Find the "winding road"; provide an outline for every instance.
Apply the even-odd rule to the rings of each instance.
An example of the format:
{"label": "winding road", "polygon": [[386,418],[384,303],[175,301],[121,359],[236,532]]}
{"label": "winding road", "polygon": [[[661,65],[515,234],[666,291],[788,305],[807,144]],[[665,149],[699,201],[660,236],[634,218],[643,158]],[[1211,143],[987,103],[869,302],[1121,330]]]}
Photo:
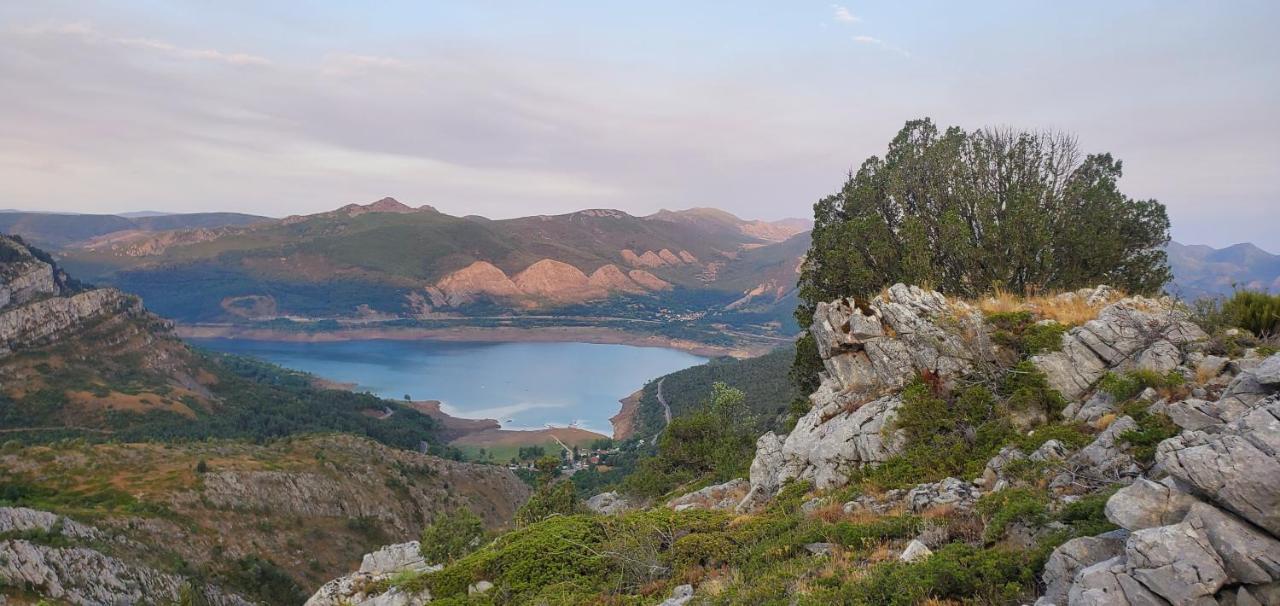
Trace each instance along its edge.
{"label": "winding road", "polygon": [[656,397],[661,406],[662,404],[665,421],[664,427],[659,429],[652,438],[652,443],[656,443],[663,430],[669,425],[672,419],[672,415],[670,407],[666,401],[663,394],[663,384],[665,381],[665,376],[658,381],[656,389]]}

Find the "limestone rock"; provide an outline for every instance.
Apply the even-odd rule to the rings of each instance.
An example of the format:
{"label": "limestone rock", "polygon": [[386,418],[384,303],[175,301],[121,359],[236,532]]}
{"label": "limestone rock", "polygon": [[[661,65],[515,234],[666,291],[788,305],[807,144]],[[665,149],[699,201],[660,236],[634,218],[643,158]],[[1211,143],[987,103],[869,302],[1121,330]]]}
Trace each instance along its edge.
{"label": "limestone rock", "polygon": [[1222,561],[1211,545],[1205,532],[1186,523],[1145,529],[1131,533],[1126,545],[1126,571],[1152,592],[1175,604],[1188,604],[1213,595],[1226,584],[1228,577]]}
{"label": "limestone rock", "polygon": [[1169,481],[1157,483],[1142,477],[1133,483],[1119,490],[1107,502],[1104,510],[1109,521],[1131,531],[1179,523],[1194,504],[1199,503],[1198,499],[1179,490]]}
{"label": "limestone rock", "polygon": [[1070,469],[1059,474],[1050,485],[1055,488],[1063,488],[1084,479],[1088,484],[1106,483],[1137,476],[1140,470],[1134,459],[1125,450],[1125,443],[1119,438],[1125,432],[1137,428],[1137,424],[1131,417],[1125,416],[1114,421],[1088,445],[1067,459],[1066,464]]}
{"label": "limestone rock", "polygon": [[667,502],[666,506],[676,511],[682,511],[694,509],[711,510],[732,510],[743,500],[750,488],[750,484],[747,480],[739,478],[722,484],[709,486],[673,499]]}
{"label": "limestone rock", "polygon": [[1157,445],[1156,460],[1159,467],[1201,495],[1275,535],[1280,535],[1280,397],[1273,396],[1237,420],[1212,433],[1202,431],[1186,432]]}
{"label": "limestone rock", "polygon": [[1274,390],[1280,390],[1280,354],[1274,354],[1266,359],[1252,371],[1255,379],[1261,386]]}
{"label": "limestone rock", "polygon": [[[87,547],[55,547],[38,544],[25,540],[0,540],[0,585],[6,586],[39,588],[41,595],[71,604],[82,605],[151,603],[156,602],[175,603],[187,579],[141,566],[135,566]],[[209,603],[217,605],[249,606],[250,602],[210,586],[199,586],[200,595]]]}
{"label": "limestone rock", "polygon": [[907,546],[899,557],[899,561],[910,563],[922,560],[932,555],[932,551],[921,541],[913,539]]}
{"label": "limestone rock", "polygon": [[960,509],[970,509],[977,500],[980,495],[979,491],[970,483],[951,477],[935,483],[918,485],[906,494],[906,503],[909,510],[916,513],[943,506],[950,506]]}
{"label": "limestone rock", "polygon": [[676,587],[673,591],[671,597],[663,601],[659,606],[683,606],[693,599],[694,593],[693,585],[685,584]]}
{"label": "limestone rock", "polygon": [[1160,412],[1169,417],[1175,424],[1184,429],[1191,430],[1199,430],[1225,424],[1238,418],[1247,411],[1248,407],[1235,398],[1224,398],[1218,401],[1212,402],[1196,398],[1190,398],[1153,408],[1152,412]]}
{"label": "limestone rock", "polygon": [[1280,541],[1235,516],[1204,503],[1193,504],[1184,521],[1186,525],[1203,533],[1222,561],[1231,582],[1262,584],[1280,581]]}
{"label": "limestone rock", "polygon": [[818,542],[810,543],[803,546],[806,551],[815,556],[825,556],[831,554],[836,545],[835,543]]}
{"label": "limestone rock", "polygon": [[62,536],[78,539],[102,539],[101,533],[95,528],[81,524],[70,519],[50,512],[31,509],[23,507],[0,507],[0,535],[11,533],[20,533],[33,531],[44,532],[51,532],[57,529]]}
{"label": "limestone rock", "polygon": [[620,513],[630,509],[632,505],[627,499],[615,491],[596,494],[585,501],[585,506],[592,511],[603,514],[610,515]]}
{"label": "limestone rock", "polygon": [[1182,348],[1187,344],[1208,338],[1204,331],[1188,320],[1187,313],[1168,301],[1131,297],[1105,307],[1097,318],[1067,332],[1060,351],[1034,356],[1031,361],[1044,373],[1050,385],[1068,399],[1073,400],[1083,395],[1108,371],[1142,368],[1165,372],[1180,364]]}
{"label": "limestone rock", "polygon": [[[1149,590],[1125,571],[1122,555],[1086,567],[1078,573],[1068,593],[1068,597],[1065,603],[1060,603],[1055,606],[1167,606],[1167,602]],[[1036,606],[1042,606],[1038,601]]]}
{"label": "limestone rock", "polygon": [[[991,357],[992,351],[984,351],[964,339],[965,333],[985,335],[986,327],[977,311],[959,302],[950,302],[940,293],[896,283],[883,294],[864,303],[848,299],[819,303],[815,309],[814,322],[811,329],[827,372],[838,384],[840,390],[864,393],[901,386],[923,370],[943,378],[953,377],[966,371],[975,359]],[[960,322],[961,328],[945,329],[940,321],[943,317]],[[973,342],[986,342],[980,338]]]}
{"label": "limestone rock", "polygon": [[431,567],[425,560],[421,553],[420,544],[417,540],[405,543],[388,545],[363,556],[359,572],[376,575],[386,574],[403,570],[416,571],[426,570]]}
{"label": "limestone rock", "polygon": [[1036,602],[1036,606],[1065,606],[1072,582],[1078,572],[1097,563],[1114,558],[1122,554],[1127,535],[1126,531],[1114,531],[1093,537],[1080,537],[1066,542],[1055,549],[1046,562],[1042,576],[1042,580],[1046,588],[1043,596]]}
{"label": "limestone rock", "polygon": [[815,400],[815,407],[803,416],[779,447],[775,438],[761,437],[751,470],[752,490],[771,496],[788,480],[811,480],[817,489],[828,489],[844,485],[852,468],[884,461],[901,449],[903,441],[900,434],[888,430],[896,411],[903,403],[898,395],[888,396],[858,405],[856,401],[831,393],[826,405],[818,406],[819,400]]}

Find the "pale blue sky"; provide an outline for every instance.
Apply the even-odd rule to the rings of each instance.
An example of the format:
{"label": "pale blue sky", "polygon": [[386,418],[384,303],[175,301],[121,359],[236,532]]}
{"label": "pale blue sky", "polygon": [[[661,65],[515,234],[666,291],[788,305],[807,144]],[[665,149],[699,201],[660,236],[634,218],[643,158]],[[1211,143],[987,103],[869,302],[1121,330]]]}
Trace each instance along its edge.
{"label": "pale blue sky", "polygon": [[1278,2],[865,3],[791,2],[508,2],[132,2],[6,2],[0,16],[0,207],[87,212],[233,210],[279,215],[316,211],[388,195],[455,213],[500,217],[608,206],[639,214],[665,207],[718,206],[752,219],[808,215],[813,201],[838,187],[846,171],[883,148],[905,120],[923,116],[969,128],[995,125],[1071,131],[1086,151],[1110,151],[1125,162],[1124,190],[1134,197],[1155,197],[1169,205],[1176,239],[1220,245],[1249,240],[1280,252],[1280,43],[1272,32],[1280,11]]}

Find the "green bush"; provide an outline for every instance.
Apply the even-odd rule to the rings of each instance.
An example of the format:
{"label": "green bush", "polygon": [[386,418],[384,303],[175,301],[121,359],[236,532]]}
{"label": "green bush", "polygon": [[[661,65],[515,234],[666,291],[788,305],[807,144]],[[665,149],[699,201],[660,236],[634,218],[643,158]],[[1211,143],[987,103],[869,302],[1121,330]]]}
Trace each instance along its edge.
{"label": "green bush", "polygon": [[1122,407],[1122,412],[1134,419],[1138,428],[1122,432],[1120,439],[1128,443],[1132,449],[1132,454],[1138,461],[1148,465],[1154,462],[1154,457],[1158,444],[1163,441],[1179,434],[1182,430],[1170,418],[1163,414],[1153,414],[1147,411],[1148,407],[1144,401]]}
{"label": "green bush", "polygon": [[1098,381],[1098,389],[1115,397],[1117,401],[1122,402],[1132,399],[1148,388],[1158,389],[1179,387],[1184,383],[1185,379],[1175,370],[1163,375],[1148,369],[1136,369],[1120,374],[1109,372]]}
{"label": "green bush", "polygon": [[1066,404],[1066,400],[1055,390],[1050,387],[1044,374],[1032,362],[1023,360],[1006,373],[1001,386],[1001,392],[1006,398],[1007,406],[1013,411],[1043,411],[1050,420],[1057,418]]}
{"label": "green bush", "polygon": [[849,604],[871,606],[915,606],[930,598],[941,600],[957,600],[966,603],[993,604],[1014,603],[1034,585],[1036,573],[1027,564],[1022,553],[998,548],[980,549],[965,544],[953,543],[944,546],[924,560],[909,564],[893,562],[873,566],[862,579],[841,589],[833,601]]}
{"label": "green bush", "polygon": [[1010,488],[982,496],[977,503],[977,509],[982,515],[985,523],[984,540],[991,543],[1003,538],[1010,526],[1015,523],[1022,522],[1031,525],[1042,525],[1047,519],[1050,498],[1043,490],[1028,488]]}
{"label": "green bush", "polygon": [[1232,297],[1223,303],[1222,308],[1227,319],[1232,325],[1248,330],[1261,339],[1280,335],[1280,294],[1273,295],[1254,291],[1237,290]]}
{"label": "green bush", "polygon": [[583,507],[579,502],[575,488],[571,482],[564,481],[545,485],[535,491],[529,500],[516,513],[515,520],[517,525],[524,526],[531,524],[555,515],[569,515],[582,512]]}
{"label": "green bush", "polygon": [[467,508],[461,507],[452,512],[444,514],[425,527],[421,534],[420,551],[428,563],[441,564],[451,562],[471,552],[478,544],[484,533],[482,520]]}

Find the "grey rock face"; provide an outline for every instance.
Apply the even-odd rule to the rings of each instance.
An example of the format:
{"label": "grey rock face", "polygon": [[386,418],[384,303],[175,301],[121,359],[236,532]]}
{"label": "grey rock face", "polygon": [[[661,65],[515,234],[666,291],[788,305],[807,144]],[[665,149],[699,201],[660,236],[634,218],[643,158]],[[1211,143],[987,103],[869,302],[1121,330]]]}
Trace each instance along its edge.
{"label": "grey rock face", "polygon": [[715,510],[733,510],[744,498],[751,487],[748,481],[738,478],[722,484],[709,486],[673,499],[668,502],[666,506],[676,511],[683,511],[692,509]]}
{"label": "grey rock face", "polygon": [[1066,603],[1055,606],[1166,606],[1168,602],[1153,593],[1127,573],[1122,555],[1087,567],[1078,573],[1069,591]]}
{"label": "grey rock face", "polygon": [[1247,411],[1248,407],[1235,398],[1224,398],[1219,401],[1212,402],[1195,398],[1190,398],[1185,400],[1175,402],[1153,408],[1152,412],[1159,412],[1168,416],[1175,424],[1184,429],[1191,430],[1199,430],[1224,424],[1236,419]]}
{"label": "grey rock face", "polygon": [[354,604],[361,606],[418,606],[430,602],[431,596],[428,591],[405,591],[394,587],[384,591],[376,590],[378,583],[404,572],[427,572],[440,570],[442,566],[428,564],[420,553],[420,542],[414,541],[407,543],[388,545],[364,556],[359,571],[334,579],[324,584],[306,601],[305,606],[342,606]]}
{"label": "grey rock face", "polygon": [[620,513],[631,509],[632,505],[627,499],[615,491],[596,494],[585,501],[585,506],[592,511],[608,515]]}
{"label": "grey rock face", "polygon": [[1226,584],[1228,577],[1222,561],[1213,548],[1204,532],[1185,523],[1175,525],[1144,529],[1131,534],[1126,545],[1126,571],[1150,590],[1174,604],[1188,604],[1213,595]]}
{"label": "grey rock face", "polygon": [[1187,432],[1163,442],[1157,447],[1156,460],[1159,467],[1181,482],[1191,487],[1198,494],[1206,497],[1274,535],[1280,534],[1280,398],[1272,397],[1236,421],[1225,426],[1215,433],[1200,431]]}
{"label": "grey rock face", "polygon": [[948,330],[939,325],[938,319],[945,317],[953,318],[976,334],[985,334],[986,328],[978,312],[959,302],[950,302],[940,293],[895,283],[884,296],[875,297],[861,306],[851,299],[817,304],[812,332],[827,372],[844,391],[866,392],[899,387],[922,371],[930,371],[944,378],[952,377],[968,369],[975,357],[989,355],[963,340],[964,330]]}
{"label": "grey rock face", "polygon": [[59,335],[87,321],[116,313],[141,313],[141,306],[137,298],[126,296],[114,289],[105,288],[86,291],[66,297],[51,297],[6,310],[0,314],[0,356],[15,349],[53,340]]}
{"label": "grey rock face", "polygon": [[1031,360],[1047,377],[1049,385],[1071,401],[1081,397],[1109,370],[1126,370],[1142,368],[1165,372],[1181,364],[1181,351],[1186,344],[1207,338],[1206,334],[1187,318],[1186,313],[1167,301],[1132,297],[1105,307],[1096,318],[1064,334],[1062,350],[1035,356]]}
{"label": "grey rock face", "polygon": [[671,597],[663,601],[659,606],[683,606],[692,600],[694,593],[693,585],[685,584],[676,587],[673,591]]}
{"label": "grey rock face", "polygon": [[1074,483],[1084,483],[1088,485],[1103,484],[1137,476],[1140,470],[1135,461],[1125,450],[1125,443],[1119,437],[1129,430],[1137,429],[1137,424],[1132,418],[1125,416],[1115,420],[1088,445],[1068,458],[1066,462],[1070,469],[1059,474],[1050,485],[1056,488],[1066,487]]}
{"label": "grey rock face", "polygon": [[[52,547],[23,540],[0,540],[0,582],[5,585],[38,587],[42,595],[76,605],[127,604],[159,602],[176,602],[186,581],[181,577],[134,565],[85,547]],[[249,602],[211,587],[199,587],[202,594],[211,604],[247,606]]]}
{"label": "grey rock face", "polygon": [[1082,537],[1070,540],[1054,550],[1046,563],[1042,577],[1046,589],[1044,595],[1036,601],[1036,606],[1066,605],[1070,587],[1077,573],[1085,568],[1102,561],[1114,558],[1122,554],[1127,534],[1121,530],[1093,537]]}
{"label": "grey rock face", "polygon": [[1140,478],[1133,483],[1119,490],[1106,502],[1105,512],[1109,521],[1131,531],[1179,523],[1183,519],[1192,506],[1200,501],[1173,486],[1171,482],[1155,482],[1145,478]]}
{"label": "grey rock face", "polygon": [[1222,561],[1231,583],[1262,584],[1280,581],[1280,541],[1233,515],[1203,503],[1196,503],[1191,508],[1184,521],[1186,525],[1203,533]]}
{"label": "grey rock face", "polygon": [[912,540],[900,555],[899,558],[900,561],[910,563],[919,561],[927,558],[932,555],[932,552],[925,544],[918,540]]}
{"label": "grey rock face", "polygon": [[404,570],[419,571],[427,570],[430,566],[421,554],[420,544],[417,540],[405,543],[388,545],[363,556],[359,572],[377,575]]}
{"label": "grey rock face", "polygon": [[0,534],[32,531],[51,532],[57,529],[62,536],[79,539],[96,539],[101,538],[101,533],[96,529],[50,512],[37,510],[21,507],[0,507]]}
{"label": "grey rock face", "polygon": [[1280,390],[1280,354],[1274,354],[1266,359],[1252,371],[1255,379],[1261,386],[1274,390]]}

